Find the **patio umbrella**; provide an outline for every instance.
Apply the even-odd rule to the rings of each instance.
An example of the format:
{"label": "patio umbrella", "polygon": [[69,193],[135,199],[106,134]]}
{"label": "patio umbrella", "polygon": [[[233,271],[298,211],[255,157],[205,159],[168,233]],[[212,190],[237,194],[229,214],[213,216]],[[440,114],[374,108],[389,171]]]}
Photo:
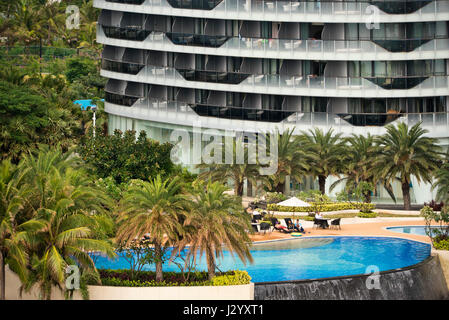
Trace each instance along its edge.
{"label": "patio umbrella", "polygon": [[282,206],[297,207],[308,207],[312,206],[310,204],[295,197],[293,197],[283,201],[276,204]]}
{"label": "patio umbrella", "polygon": [[[278,203],[276,204],[282,206],[295,207],[311,207],[311,205],[310,204],[295,197],[292,197],[284,201]],[[293,212],[293,217],[295,216],[295,212]]]}

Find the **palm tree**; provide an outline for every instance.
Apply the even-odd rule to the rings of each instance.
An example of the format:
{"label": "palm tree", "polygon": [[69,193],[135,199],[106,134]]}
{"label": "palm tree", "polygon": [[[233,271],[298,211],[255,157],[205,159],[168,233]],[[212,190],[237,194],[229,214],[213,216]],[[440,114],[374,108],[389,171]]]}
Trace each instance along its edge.
{"label": "palm tree", "polygon": [[271,188],[279,192],[283,193],[285,188],[285,181],[287,176],[289,176],[298,182],[301,182],[303,177],[310,168],[309,163],[310,159],[301,147],[300,141],[293,136],[294,129],[290,129],[281,134],[278,130],[275,135],[277,141],[278,151],[277,158],[277,162],[278,166],[276,174],[270,176]]}
{"label": "palm tree", "polygon": [[[108,198],[92,185],[84,171],[72,168],[65,168],[66,164],[59,164],[59,169],[54,158],[60,153],[51,151],[38,159],[25,162],[31,166],[29,173],[38,169],[34,184],[38,206],[35,211],[33,227],[38,230],[26,233],[22,239],[30,255],[30,267],[31,271],[28,280],[22,285],[26,292],[36,285],[40,288],[41,299],[50,299],[53,286],[63,290],[65,278],[66,267],[70,265],[77,265],[81,270],[83,276],[90,275],[98,275],[93,261],[88,251],[96,251],[104,253],[111,258],[115,256],[111,244],[104,240],[96,239],[98,223],[96,216],[102,213],[103,209],[108,203]],[[48,172],[48,177],[42,178],[42,172]]]}
{"label": "palm tree", "polygon": [[5,300],[5,269],[7,262],[11,269],[17,273],[22,281],[25,281],[26,275],[26,253],[18,240],[18,235],[25,227],[20,223],[19,214],[22,207],[22,203],[29,190],[23,186],[23,175],[18,168],[11,164],[10,160],[5,160],[0,163],[0,288],[0,300]]}
{"label": "palm tree", "polygon": [[447,206],[449,203],[449,161],[448,163],[449,157],[449,153],[447,153],[445,163],[436,171],[435,176],[435,181],[432,187],[433,189],[437,188],[437,192],[436,199],[438,201],[443,201]]}
{"label": "palm tree", "polygon": [[308,133],[305,132],[297,138],[305,153],[310,156],[310,160],[309,164],[310,168],[309,173],[318,178],[320,192],[325,195],[325,186],[327,177],[331,175],[337,175],[341,170],[342,164],[347,155],[344,142],[341,138],[341,133],[334,134],[332,129],[326,132],[316,127],[314,130],[310,129]]}
{"label": "palm tree", "polygon": [[154,246],[156,261],[156,281],[163,281],[162,265],[163,255],[162,250],[164,246],[176,243],[183,234],[182,217],[186,207],[186,198],[181,194],[182,188],[179,177],[163,179],[158,175],[154,180],[148,181],[134,180],[127,191],[122,202],[124,210],[119,217],[119,223],[121,223],[118,229],[116,239],[118,243],[130,244],[134,239],[140,239],[145,235],[149,234],[149,237]]}
{"label": "palm tree", "polygon": [[222,256],[223,252],[223,246],[224,244],[231,253],[235,252],[244,263],[253,261],[249,248],[250,241],[247,230],[251,230],[250,220],[248,216],[243,214],[243,209],[241,203],[238,198],[225,194],[226,187],[218,182],[209,182],[205,186],[203,181],[197,181],[194,185],[194,191],[192,195],[193,200],[191,204],[191,209],[188,213],[183,226],[189,231],[179,246],[179,250],[183,250],[186,245],[190,244],[189,251],[196,258],[197,252],[200,257],[205,253],[207,263],[209,279],[213,278],[215,274],[216,264],[216,258]]}
{"label": "palm tree", "polygon": [[410,129],[406,123],[401,123],[396,126],[390,125],[386,126],[387,134],[377,137],[377,144],[379,147],[379,152],[374,161],[373,165],[376,176],[390,182],[399,179],[401,185],[404,202],[404,209],[409,211],[411,202],[410,195],[411,176],[415,176],[419,184],[422,180],[431,184],[433,173],[441,163],[441,147],[437,145],[437,139],[423,136],[429,131],[421,128],[421,123],[414,124]]}
{"label": "palm tree", "polygon": [[[375,176],[373,170],[373,162],[378,153],[375,136],[368,133],[367,135],[359,135],[353,134],[344,140],[348,143],[346,147],[347,157],[345,163],[342,169],[345,177],[339,179],[330,186],[330,192],[340,183],[345,182],[345,190],[350,193],[356,189],[361,182],[366,182],[374,186],[379,182],[383,184],[384,187],[393,199],[395,199],[391,184],[390,184]],[[371,203],[371,196],[370,192],[366,192],[364,195],[366,203]]]}
{"label": "palm tree", "polygon": [[[233,181],[234,185],[234,191],[237,196],[243,196],[244,181],[246,179],[255,186],[257,185],[257,181],[259,177],[259,165],[250,163],[248,156],[249,148],[248,144],[242,142],[242,139],[238,138],[233,140],[232,150],[225,148],[225,155],[222,164],[210,164],[200,163],[196,168],[206,170],[199,174],[199,178],[205,180],[220,181],[225,184],[229,179]],[[237,160],[239,153],[243,154],[243,163]],[[225,163],[227,159],[232,159],[232,163]],[[240,148],[241,145],[243,149]]]}

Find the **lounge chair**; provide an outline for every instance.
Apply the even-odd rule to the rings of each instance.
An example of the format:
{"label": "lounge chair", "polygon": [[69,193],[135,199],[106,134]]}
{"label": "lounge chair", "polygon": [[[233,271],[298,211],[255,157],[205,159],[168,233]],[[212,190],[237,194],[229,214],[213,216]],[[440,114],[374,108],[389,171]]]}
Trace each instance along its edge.
{"label": "lounge chair", "polygon": [[286,229],[282,228],[276,227],[276,224],[279,222],[277,218],[272,218],[269,220],[271,220],[273,228],[278,231],[285,233],[289,233],[293,232],[293,230],[285,228]]}
{"label": "lounge chair", "polygon": [[340,223],[341,219],[342,218],[339,218],[332,220],[330,224],[330,228],[335,229],[337,229],[337,227],[340,231],[341,229]]}

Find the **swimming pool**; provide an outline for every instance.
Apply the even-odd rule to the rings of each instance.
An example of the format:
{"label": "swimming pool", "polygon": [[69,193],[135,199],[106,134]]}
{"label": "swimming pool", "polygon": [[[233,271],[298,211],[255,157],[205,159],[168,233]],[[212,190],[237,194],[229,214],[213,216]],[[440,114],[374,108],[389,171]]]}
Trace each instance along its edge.
{"label": "swimming pool", "polygon": [[[427,235],[426,232],[426,226],[400,226],[396,227],[387,227],[386,229],[393,232],[405,233],[409,234],[422,235]],[[440,227],[438,226],[431,226],[430,228],[431,230],[440,229]]]}
{"label": "swimming pool", "polygon": [[[406,239],[383,237],[343,237],[315,237],[260,243],[252,246],[251,251],[254,260],[253,264],[244,266],[237,257],[233,258],[227,250],[217,266],[221,270],[246,270],[252,278],[252,282],[260,282],[300,280],[354,275],[367,273],[367,266],[376,266],[379,271],[383,271],[411,266],[424,260],[429,257],[431,248],[429,244],[422,243]],[[113,261],[101,256],[96,258],[96,264],[97,268],[120,269],[128,269],[128,264],[122,256]],[[174,264],[164,266],[164,271],[180,271]],[[205,256],[198,264],[198,270],[206,270]],[[144,270],[154,270],[154,266],[147,266]]]}

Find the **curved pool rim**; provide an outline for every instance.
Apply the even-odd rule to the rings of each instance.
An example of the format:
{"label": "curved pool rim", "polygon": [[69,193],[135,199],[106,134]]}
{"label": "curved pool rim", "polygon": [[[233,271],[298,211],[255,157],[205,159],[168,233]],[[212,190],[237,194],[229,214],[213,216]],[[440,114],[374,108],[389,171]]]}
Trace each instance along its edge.
{"label": "curved pool rim", "polygon": [[[258,282],[254,282],[255,285],[263,285],[286,284],[293,283],[300,284],[309,283],[317,281],[324,281],[339,280],[357,278],[366,277],[371,274],[355,274],[353,275],[347,275],[331,277],[315,278],[311,279],[293,280],[271,281]],[[393,238],[415,242],[429,245],[432,249],[430,243],[423,241],[397,236],[381,235],[383,236],[375,235],[339,235],[337,236],[310,236],[300,237],[299,239],[310,238],[328,238],[351,237],[360,237],[376,239]],[[414,269],[429,262],[429,261],[433,259],[432,251],[429,256],[425,259],[419,262],[409,266],[381,271],[379,271],[379,275],[392,273],[401,272]],[[299,238],[291,237],[292,238],[277,239],[271,240],[259,241],[256,243],[267,243],[277,241],[284,241],[297,240]]]}

